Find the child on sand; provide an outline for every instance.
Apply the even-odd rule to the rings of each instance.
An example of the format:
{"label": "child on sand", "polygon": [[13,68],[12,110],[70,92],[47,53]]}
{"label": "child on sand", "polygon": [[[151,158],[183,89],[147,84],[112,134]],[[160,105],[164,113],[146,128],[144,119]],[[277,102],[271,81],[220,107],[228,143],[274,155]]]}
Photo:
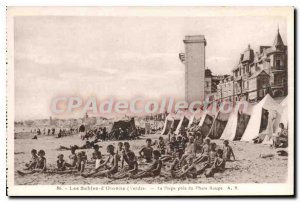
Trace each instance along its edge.
{"label": "child on sand", "polygon": [[43,150],[39,150],[38,155],[38,159],[35,170],[38,171],[42,172],[46,170],[46,158],[44,157],[45,155],[45,151]]}
{"label": "child on sand", "polygon": [[186,147],[185,152],[181,159],[182,160],[183,160],[187,157],[190,156],[194,156],[194,158],[196,154],[195,149],[194,141],[194,137],[190,137],[189,140],[189,142]]}
{"label": "child on sand", "polygon": [[57,165],[57,171],[65,171],[66,169],[66,163],[64,159],[63,160],[64,156],[63,154],[59,154],[58,156]]}
{"label": "child on sand", "polygon": [[152,159],[153,149],[151,145],[152,140],[149,137],[147,140],[146,138],[146,143],[147,145],[140,150],[139,153],[142,158],[145,159],[146,163],[148,163],[152,162]]}
{"label": "child on sand", "polygon": [[46,171],[46,158],[44,157],[45,155],[45,151],[43,150],[39,150],[38,155],[38,157],[36,165],[34,169],[28,172],[16,171],[21,175],[30,174],[37,173],[41,173],[45,171]]}
{"label": "child on sand", "polygon": [[223,159],[223,151],[220,149],[218,149],[216,153],[216,157],[213,164],[210,168],[206,170],[205,175],[207,177],[211,177],[216,173],[220,172],[224,172],[225,168],[225,165],[226,161],[227,160]]}
{"label": "child on sand", "polygon": [[[89,174],[81,175],[84,177],[88,177],[92,176],[96,177],[103,176],[109,176],[114,174],[117,173],[118,169],[118,158],[114,150],[115,149],[113,145],[108,145],[107,148],[107,152],[109,155],[108,159],[103,163],[101,164],[90,173]],[[100,171],[101,168],[103,168],[105,169]]]}
{"label": "child on sand", "polygon": [[69,156],[69,163],[66,163],[65,166],[68,167],[72,168],[76,168],[77,160],[77,156],[75,152],[76,152],[76,147],[71,147],[71,154]]}
{"label": "child on sand", "polygon": [[121,161],[123,154],[123,144],[124,143],[120,142],[119,141],[118,146],[116,153],[119,161]]}
{"label": "child on sand", "polygon": [[170,140],[168,147],[168,149],[167,153],[170,155],[172,155],[174,153],[176,144],[176,137],[172,137]]}
{"label": "child on sand", "polygon": [[205,142],[205,143],[202,148],[202,151],[200,155],[195,161],[195,163],[198,163],[207,161],[209,157],[209,154],[211,146],[210,139],[206,139]]}
{"label": "child on sand", "polygon": [[32,156],[30,161],[28,161],[30,162],[25,164],[26,168],[23,170],[30,170],[35,168],[38,160],[37,151],[38,150],[33,149],[32,148],[31,153]]}
{"label": "child on sand", "polygon": [[199,132],[195,132],[195,138],[194,142],[195,148],[195,152],[198,153],[202,152],[203,140],[203,136],[200,131]]}
{"label": "child on sand", "polygon": [[81,152],[80,151],[77,155],[77,159],[76,168],[77,170],[80,174],[81,176],[84,171],[87,159],[87,157],[84,151]]}
{"label": "child on sand", "polygon": [[163,156],[164,154],[165,156],[165,151],[166,147],[165,149],[165,144],[164,140],[162,136],[161,137],[160,135],[158,144],[157,148]]}
{"label": "child on sand", "polygon": [[177,177],[177,171],[178,173],[181,169],[181,160],[179,151],[176,151],[175,153],[175,157],[171,165],[170,172],[171,170],[171,174],[173,177]]}
{"label": "child on sand", "polygon": [[100,146],[99,148],[99,145],[95,144],[93,147],[94,151],[92,154],[91,163],[95,163],[95,162],[99,157],[99,155],[101,160],[102,155],[100,151],[99,150]]}
{"label": "child on sand", "polygon": [[193,159],[194,161],[194,156],[191,155],[186,158],[187,160],[187,164],[183,166],[181,170],[178,172],[177,172],[175,176],[180,177],[185,177],[183,176],[190,178],[196,178],[197,174],[197,170],[195,165],[194,164]]}
{"label": "child on sand", "polygon": [[159,151],[158,150],[154,150],[153,153],[154,162],[152,164],[149,168],[144,171],[141,172],[135,175],[129,176],[134,179],[138,178],[155,177],[159,175],[161,171],[162,165],[162,161],[159,159],[161,155]]}
{"label": "child on sand", "polygon": [[210,149],[209,150],[208,155],[205,159],[207,160],[203,161],[200,161],[200,162],[196,160],[191,164],[191,162],[188,167],[188,168],[183,169],[183,171],[180,176],[183,176],[187,174],[190,177],[196,177],[196,176],[201,174],[208,168],[212,167],[215,161],[216,157],[216,150],[215,150],[217,145],[215,143],[211,143],[210,145]]}
{"label": "child on sand", "polygon": [[124,149],[122,153],[122,157],[121,168],[124,168],[124,162],[126,162],[129,166],[129,154],[135,157],[135,156],[134,152],[130,150],[130,146],[129,142],[125,142],[124,145]]}
{"label": "child on sand", "polygon": [[138,171],[138,166],[137,159],[134,153],[132,152],[128,152],[126,155],[127,160],[126,161],[128,165],[128,167],[124,167],[123,170],[115,174],[112,178],[117,179],[119,179],[131,176],[131,175],[135,175]]}
{"label": "child on sand", "polygon": [[224,143],[223,150],[223,157],[225,160],[226,161],[230,161],[231,156],[232,156],[234,161],[235,161],[235,156],[233,152],[233,150],[231,146],[229,146],[229,142],[228,140],[224,140],[223,145]]}
{"label": "child on sand", "polygon": [[175,147],[177,151],[178,149],[180,156],[180,158],[181,158],[185,151],[185,143],[182,138],[182,136],[178,136],[177,138],[176,147]]}

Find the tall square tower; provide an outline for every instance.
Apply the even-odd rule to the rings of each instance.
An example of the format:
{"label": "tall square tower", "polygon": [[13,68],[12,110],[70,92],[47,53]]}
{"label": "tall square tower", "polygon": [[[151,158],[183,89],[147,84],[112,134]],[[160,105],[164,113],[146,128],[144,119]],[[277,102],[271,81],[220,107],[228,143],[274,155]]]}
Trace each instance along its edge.
{"label": "tall square tower", "polygon": [[183,41],[185,45],[184,64],[185,62],[185,99],[190,103],[194,101],[204,100],[205,96],[205,89],[204,91],[205,85],[205,51],[206,41],[204,35],[196,35],[192,36],[185,36],[185,39]]}

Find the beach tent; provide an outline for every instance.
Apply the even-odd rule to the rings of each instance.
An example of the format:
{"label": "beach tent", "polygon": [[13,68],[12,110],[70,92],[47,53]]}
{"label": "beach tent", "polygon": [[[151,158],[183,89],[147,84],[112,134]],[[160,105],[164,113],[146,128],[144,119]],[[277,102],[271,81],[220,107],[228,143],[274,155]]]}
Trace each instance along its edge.
{"label": "beach tent", "polygon": [[212,114],[207,111],[206,110],[203,114],[199,123],[200,129],[201,127],[201,132],[204,136],[205,137],[207,136],[213,123],[214,117]]}
{"label": "beach tent", "polygon": [[[263,136],[267,135],[271,136],[274,131],[275,127],[278,123],[279,122],[283,107],[279,104],[268,94],[258,103],[258,104],[253,107],[253,109],[249,122],[243,135],[241,139],[241,141],[251,141],[257,137],[260,136],[261,140],[265,138]],[[266,117],[268,118],[263,118]]]}
{"label": "beach tent", "polygon": [[128,128],[128,133],[136,132],[136,128],[134,118],[129,119],[131,120],[122,120],[114,122],[110,133],[109,132],[109,136],[111,139],[115,138],[116,134],[115,134],[118,129],[121,128],[123,130],[127,130]]}
{"label": "beach tent", "polygon": [[201,117],[203,113],[204,112],[200,109],[197,109],[191,116],[189,121],[188,128],[189,128],[194,124],[198,123],[199,124]]}
{"label": "beach tent", "polygon": [[228,121],[220,138],[220,139],[229,140],[240,140],[247,126],[251,113],[253,106],[249,103],[245,101],[241,102],[238,102],[229,116]]}
{"label": "beach tent", "polygon": [[162,132],[161,131],[161,135],[167,135],[170,131],[171,130],[174,119],[174,114],[172,114],[170,113],[165,119],[165,120]]}
{"label": "beach tent", "polygon": [[180,131],[188,126],[189,122],[189,120],[186,116],[182,116],[178,125],[175,131],[175,134],[179,134]]}
{"label": "beach tent", "polygon": [[221,136],[227,124],[230,114],[231,113],[223,113],[220,111],[218,111],[217,114],[216,114],[211,127],[209,132],[207,136],[208,137],[212,139],[219,139]]}
{"label": "beach tent", "polygon": [[[282,114],[280,116],[279,121],[277,121],[275,126],[275,132],[273,133],[277,134],[280,130],[279,125],[279,123],[283,123],[285,128],[288,128],[288,95],[280,104],[282,107]],[[263,144],[271,144],[273,143],[272,136],[270,135],[266,135],[262,143]]]}
{"label": "beach tent", "polygon": [[[288,96],[279,104],[283,107],[283,111],[281,115],[280,122],[278,123],[283,123],[285,128],[288,128]],[[279,127],[278,126],[277,131],[279,131]]]}

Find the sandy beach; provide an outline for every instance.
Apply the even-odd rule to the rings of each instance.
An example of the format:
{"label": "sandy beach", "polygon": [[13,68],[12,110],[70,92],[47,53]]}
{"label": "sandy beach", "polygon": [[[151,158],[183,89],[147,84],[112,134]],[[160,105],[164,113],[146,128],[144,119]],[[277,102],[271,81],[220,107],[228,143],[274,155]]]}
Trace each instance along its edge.
{"label": "sandy beach", "polygon": [[[15,184],[20,185],[66,185],[109,184],[150,184],[165,183],[163,184],[191,183],[195,184],[200,183],[282,183],[286,181],[288,166],[288,156],[277,156],[276,150],[267,145],[249,143],[247,142],[234,141],[230,143],[234,151],[236,157],[236,161],[226,163],[226,169],[224,173],[217,173],[213,178],[206,178],[203,174],[194,179],[174,179],[162,175],[154,178],[134,179],[127,179],[118,180],[106,178],[84,178],[75,174],[59,174],[39,173],[22,176],[15,172]],[[15,171],[22,170],[31,157],[30,153],[31,149],[44,149],[46,153],[47,163],[47,169],[54,169],[56,166],[56,162],[58,154],[64,154],[66,161],[70,151],[58,151],[60,145],[65,146],[76,145],[81,146],[86,142],[79,139],[78,135],[60,138],[56,138],[52,136],[46,136],[42,135],[36,140],[30,139],[29,135],[25,139],[15,138]],[[159,134],[143,135],[137,140],[130,141],[131,148],[137,156],[139,151],[145,144],[145,139],[148,138],[155,140],[159,138]],[[97,143],[101,146],[100,151],[104,154],[106,159],[106,147],[109,143],[117,147],[118,141],[108,141]],[[168,172],[169,168],[169,164],[165,163],[162,170],[163,173]],[[93,151],[92,149],[85,149],[89,160]],[[273,157],[264,158],[260,158],[260,155],[265,155],[268,154],[273,154]],[[85,173],[94,167],[92,165],[88,165]],[[222,146],[222,140],[212,140]],[[145,169],[145,165],[138,168]]]}

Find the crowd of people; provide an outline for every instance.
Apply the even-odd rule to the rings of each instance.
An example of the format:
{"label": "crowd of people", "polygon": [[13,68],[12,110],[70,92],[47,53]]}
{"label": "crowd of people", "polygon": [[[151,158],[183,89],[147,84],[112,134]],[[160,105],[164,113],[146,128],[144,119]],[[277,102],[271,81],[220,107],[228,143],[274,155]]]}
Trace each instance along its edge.
{"label": "crowd of people", "polygon": [[[66,136],[70,136],[78,133],[79,129],[78,128],[74,128],[70,127],[72,128],[61,128],[58,130],[55,128],[44,128],[42,132],[40,128],[35,129],[31,129],[31,131],[30,132],[34,134],[32,139],[38,139],[38,136],[42,135],[53,136],[57,135],[57,139],[58,138],[64,137]],[[56,133],[57,131],[57,134]]]}
{"label": "crowd of people", "polygon": [[[224,140],[222,145],[218,145],[210,139],[201,134],[201,128],[198,124],[194,124],[188,129],[182,127],[178,135],[172,128],[164,139],[161,135],[159,139],[154,141],[150,138],[146,139],[146,143],[136,154],[130,147],[130,141],[118,142],[117,146],[110,144],[106,147],[107,154],[103,155],[100,151],[101,146],[97,143],[107,140],[131,140],[129,131],[118,128],[113,131],[114,137],[111,138],[105,127],[86,131],[84,126],[78,128],[68,130],[71,132],[78,132],[83,140],[92,138],[96,138],[92,141],[86,141],[85,145],[79,146],[75,145],[68,147],[60,147],[61,150],[70,150],[70,154],[66,160],[63,154],[57,155],[56,169],[47,169],[46,164],[45,150],[38,151],[34,149],[31,152],[31,160],[25,166],[24,171],[17,171],[21,175],[31,174],[39,172],[49,172],[61,174],[72,173],[77,173],[86,178],[93,177],[107,177],[115,179],[128,178],[141,178],[161,176],[176,178],[194,178],[203,174],[207,177],[212,177],[216,173],[222,173],[225,169],[226,162],[235,161],[235,156],[232,148],[229,144],[229,140]],[[287,130],[281,122],[280,125],[280,131],[273,136],[273,147],[287,147]],[[77,150],[94,149],[92,155],[89,159],[85,151],[79,151]],[[49,129],[47,134],[55,133],[55,129]],[[93,169],[87,169],[87,165],[92,165]],[[40,136],[41,132],[39,128],[36,133]],[[59,133],[67,133],[60,129]]]}
{"label": "crowd of people", "polygon": [[[46,163],[45,152],[41,149],[38,153],[34,148],[31,153],[32,155],[31,161],[25,165],[24,171],[18,171],[19,175],[24,175],[39,172],[52,172],[60,174],[69,173],[77,173],[86,178],[93,177],[107,177],[115,179],[128,178],[141,178],[161,176],[176,178],[194,178],[203,174],[207,177],[211,177],[216,173],[225,171],[225,163],[235,159],[234,153],[232,148],[227,140],[224,141],[222,146],[217,144],[209,139],[204,137],[199,130],[194,131],[182,129],[179,134],[175,134],[173,130],[170,131],[166,138],[160,137],[155,142],[151,138],[146,139],[146,144],[136,154],[130,147],[130,142],[119,142],[117,146],[111,144],[106,147],[107,154],[103,155],[99,150],[101,146],[95,143],[89,146],[94,150],[91,157],[89,159],[85,151],[81,151],[75,152],[79,149],[86,149],[87,147],[70,146],[70,154],[66,160],[63,154],[58,155],[56,164],[56,169],[46,169]],[[87,165],[92,165],[93,169],[87,169]]]}

